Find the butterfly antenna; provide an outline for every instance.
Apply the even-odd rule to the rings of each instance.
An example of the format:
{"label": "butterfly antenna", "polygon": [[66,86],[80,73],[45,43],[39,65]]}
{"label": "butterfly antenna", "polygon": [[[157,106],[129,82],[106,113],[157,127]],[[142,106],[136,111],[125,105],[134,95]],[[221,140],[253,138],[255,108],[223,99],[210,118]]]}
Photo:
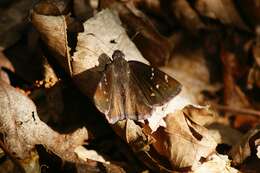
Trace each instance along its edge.
{"label": "butterfly antenna", "polygon": [[140,33],[141,35],[141,31],[137,31],[131,38],[132,42]]}

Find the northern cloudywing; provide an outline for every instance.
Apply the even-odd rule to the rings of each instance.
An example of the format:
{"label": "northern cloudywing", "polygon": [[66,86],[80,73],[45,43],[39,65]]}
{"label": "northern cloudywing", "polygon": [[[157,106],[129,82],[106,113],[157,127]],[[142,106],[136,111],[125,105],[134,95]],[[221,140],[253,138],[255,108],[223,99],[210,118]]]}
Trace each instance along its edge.
{"label": "northern cloudywing", "polygon": [[160,106],[178,94],[181,90],[181,84],[177,81],[160,70],[137,61],[128,61],[124,59],[124,54],[119,50],[115,50],[112,56],[112,60],[106,65],[104,70],[103,75],[97,87],[96,91],[94,95],[94,100],[95,104],[99,111],[105,114],[106,118],[110,123],[114,123],[120,120],[127,119],[138,120],[145,119],[150,117],[153,106]]}

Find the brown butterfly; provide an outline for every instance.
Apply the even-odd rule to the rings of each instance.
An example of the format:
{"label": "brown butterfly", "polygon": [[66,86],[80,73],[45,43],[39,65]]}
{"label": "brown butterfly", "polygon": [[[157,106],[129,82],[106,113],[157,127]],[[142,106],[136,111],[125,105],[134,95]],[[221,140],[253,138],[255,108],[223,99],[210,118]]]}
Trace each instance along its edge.
{"label": "brown butterfly", "polygon": [[181,90],[181,84],[177,81],[160,70],[137,61],[128,61],[124,59],[125,55],[119,50],[115,50],[112,56],[112,60],[109,59],[109,61],[106,65],[101,78],[94,95],[94,100],[95,104],[99,111],[105,114],[107,120],[112,124],[120,120],[126,119],[139,120],[145,119],[150,117],[152,110],[154,106],[161,106],[172,98],[176,96]]}

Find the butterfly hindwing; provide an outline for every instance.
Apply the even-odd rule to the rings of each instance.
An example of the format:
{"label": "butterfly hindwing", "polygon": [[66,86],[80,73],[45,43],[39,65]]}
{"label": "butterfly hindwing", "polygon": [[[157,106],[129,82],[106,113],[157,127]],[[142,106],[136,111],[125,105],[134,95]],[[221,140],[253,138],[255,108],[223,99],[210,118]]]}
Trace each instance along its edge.
{"label": "butterfly hindwing", "polygon": [[131,73],[129,76],[129,80],[128,84],[129,86],[126,93],[125,112],[127,118],[134,120],[139,120],[148,118],[151,115],[152,107],[144,95],[141,89],[136,82],[135,78],[134,78]]}
{"label": "butterfly hindwing", "polygon": [[178,94],[181,90],[181,84],[176,80],[171,77],[165,73],[161,71],[156,68],[152,67],[140,62],[136,61],[128,61],[131,71],[132,75],[135,79],[136,85],[138,85],[142,91],[143,95],[145,96],[148,101],[150,105],[158,105],[158,106],[162,105]]}

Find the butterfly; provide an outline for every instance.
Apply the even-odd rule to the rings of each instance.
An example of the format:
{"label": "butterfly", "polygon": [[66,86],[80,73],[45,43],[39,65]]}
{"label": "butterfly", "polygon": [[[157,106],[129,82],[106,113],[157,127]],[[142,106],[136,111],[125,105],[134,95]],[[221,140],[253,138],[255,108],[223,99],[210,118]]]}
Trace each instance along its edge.
{"label": "butterfly", "polygon": [[123,52],[119,50],[114,50],[111,60],[108,56],[109,61],[105,66],[102,76],[97,86],[96,90],[94,94],[94,102],[99,111],[103,113],[108,121],[112,124],[120,120],[126,119],[139,120],[146,119],[150,117],[154,106],[161,106],[172,98],[176,96],[181,90],[181,84],[176,80],[158,69],[137,61],[129,61],[125,60],[125,56]]}

